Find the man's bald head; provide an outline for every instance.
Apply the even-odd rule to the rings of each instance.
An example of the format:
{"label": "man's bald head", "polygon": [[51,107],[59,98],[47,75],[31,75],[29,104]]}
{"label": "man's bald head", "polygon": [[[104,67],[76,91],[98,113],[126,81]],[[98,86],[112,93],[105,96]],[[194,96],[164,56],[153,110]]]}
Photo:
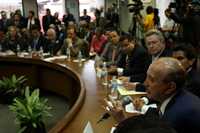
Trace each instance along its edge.
{"label": "man's bald head", "polygon": [[[185,78],[185,71],[183,67],[180,62],[176,59],[169,57],[162,57],[164,58],[160,58],[152,63],[149,68],[149,69],[153,69],[151,68],[158,70],[156,71],[162,75],[162,76],[158,78],[161,80],[163,80],[163,82],[175,82],[177,87],[181,87],[183,85]],[[162,77],[164,78],[161,78]]]}
{"label": "man's bald head", "polygon": [[147,95],[149,98],[162,103],[162,102],[170,96],[176,93],[177,90],[182,88],[182,85],[184,85],[185,76],[185,72],[180,62],[177,60],[173,58],[160,58],[152,63],[149,68],[147,72],[147,77],[145,81],[145,85],[147,89]]}

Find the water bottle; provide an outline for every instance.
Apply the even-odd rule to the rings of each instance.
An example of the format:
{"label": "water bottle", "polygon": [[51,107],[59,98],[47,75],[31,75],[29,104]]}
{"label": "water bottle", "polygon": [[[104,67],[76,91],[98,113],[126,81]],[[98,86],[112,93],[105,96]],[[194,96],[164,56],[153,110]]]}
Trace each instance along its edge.
{"label": "water bottle", "polygon": [[106,62],[103,63],[102,74],[102,80],[103,80],[102,84],[104,85],[108,85],[108,73],[107,69]]}
{"label": "water bottle", "polygon": [[82,55],[81,51],[79,51],[78,56],[79,67],[80,66],[82,66]]}
{"label": "water bottle", "polygon": [[28,47],[28,52],[30,57],[32,57],[32,49],[30,45]]}
{"label": "water bottle", "polygon": [[67,57],[70,62],[71,59],[71,52],[69,46],[66,51]]}
{"label": "water bottle", "polygon": [[39,54],[40,58],[43,59],[43,47],[40,47]]}
{"label": "water bottle", "polygon": [[21,45],[17,44],[17,56],[20,56],[20,46]]}
{"label": "water bottle", "polygon": [[0,44],[0,52],[2,52],[2,46]]}
{"label": "water bottle", "polygon": [[114,99],[112,100],[116,100],[118,97],[118,83],[116,77],[117,76],[113,76],[112,80],[111,81],[111,97]]}

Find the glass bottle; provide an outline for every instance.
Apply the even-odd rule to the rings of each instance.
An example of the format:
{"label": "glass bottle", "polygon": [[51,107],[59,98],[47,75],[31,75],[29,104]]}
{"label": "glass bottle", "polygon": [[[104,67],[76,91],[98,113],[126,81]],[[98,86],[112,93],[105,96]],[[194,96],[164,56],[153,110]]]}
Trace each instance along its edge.
{"label": "glass bottle", "polygon": [[116,77],[117,76],[113,76],[111,82],[111,98],[112,96],[113,100],[116,100],[118,97],[118,83]]}
{"label": "glass bottle", "polygon": [[103,62],[102,75],[102,84],[104,85],[108,85],[108,73],[106,63],[107,62]]}
{"label": "glass bottle", "polygon": [[82,55],[81,51],[79,51],[78,56],[78,60],[79,66],[82,66]]}

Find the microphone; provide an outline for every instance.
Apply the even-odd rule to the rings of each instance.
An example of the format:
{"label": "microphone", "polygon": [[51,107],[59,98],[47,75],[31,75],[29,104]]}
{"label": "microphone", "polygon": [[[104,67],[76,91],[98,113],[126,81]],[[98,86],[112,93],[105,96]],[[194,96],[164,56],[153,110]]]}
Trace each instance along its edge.
{"label": "microphone", "polygon": [[110,114],[108,113],[104,113],[97,122],[97,124],[104,120],[108,119],[110,116]]}

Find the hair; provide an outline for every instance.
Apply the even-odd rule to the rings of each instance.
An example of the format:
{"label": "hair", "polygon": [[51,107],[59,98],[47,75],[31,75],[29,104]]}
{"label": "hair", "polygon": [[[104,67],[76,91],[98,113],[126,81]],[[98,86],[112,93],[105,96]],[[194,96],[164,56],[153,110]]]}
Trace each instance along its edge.
{"label": "hair", "polygon": [[38,25],[34,24],[31,26],[31,30],[38,30],[39,32],[40,28]]}
{"label": "hair", "polygon": [[148,36],[154,35],[158,36],[160,41],[163,43],[165,42],[165,39],[162,33],[163,32],[158,31],[160,30],[154,29],[150,29],[152,30],[148,30],[145,34],[145,38],[150,37]]}
{"label": "hair", "polygon": [[148,117],[144,115],[139,115],[141,116],[137,116],[131,117],[123,121],[117,126],[115,131],[113,132],[116,133],[176,133],[176,132],[173,128],[169,126],[169,124],[165,122],[165,121],[158,118]]}
{"label": "hair", "polygon": [[104,31],[101,27],[97,27],[95,31],[95,32],[99,32],[101,34],[105,33],[104,32]]}
{"label": "hair", "polygon": [[152,6],[148,6],[146,9],[147,14],[150,14],[154,12],[154,10]]}
{"label": "hair", "polygon": [[194,48],[191,44],[179,43],[173,48],[173,52],[182,51],[183,51],[186,58],[190,60],[197,58],[197,54]]}
{"label": "hair", "polygon": [[128,33],[123,32],[121,35],[120,40],[120,41],[124,41],[124,40],[128,39],[128,41],[135,41],[135,38]]}
{"label": "hair", "polygon": [[47,32],[51,32],[56,40],[56,32],[53,28],[49,28],[47,31]]}
{"label": "hair", "polygon": [[161,81],[165,82],[174,82],[176,85],[176,89],[181,89],[184,84],[185,80],[186,73],[183,67],[179,61],[177,59],[169,57],[161,57],[163,58],[159,58],[156,62],[162,62],[165,66],[166,70],[167,69],[165,73],[166,73],[166,77]]}

